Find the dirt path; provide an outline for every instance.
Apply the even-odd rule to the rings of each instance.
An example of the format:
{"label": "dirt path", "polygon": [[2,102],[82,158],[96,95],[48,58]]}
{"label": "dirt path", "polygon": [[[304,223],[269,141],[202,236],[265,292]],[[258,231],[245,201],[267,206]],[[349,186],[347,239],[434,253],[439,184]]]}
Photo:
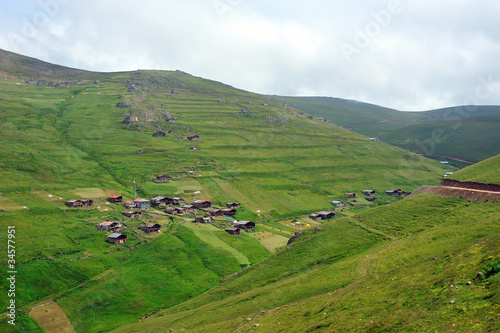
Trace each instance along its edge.
{"label": "dirt path", "polygon": [[422,186],[412,193],[412,195],[416,195],[422,193],[433,193],[443,195],[456,197],[460,197],[471,200],[476,200],[483,201],[488,199],[493,200],[500,201],[500,192],[496,191],[481,190],[475,189],[466,188],[449,186]]}

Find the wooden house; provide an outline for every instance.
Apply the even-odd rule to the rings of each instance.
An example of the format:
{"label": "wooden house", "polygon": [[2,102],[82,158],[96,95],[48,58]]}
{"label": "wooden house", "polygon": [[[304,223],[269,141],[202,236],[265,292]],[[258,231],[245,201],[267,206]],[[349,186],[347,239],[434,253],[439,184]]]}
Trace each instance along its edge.
{"label": "wooden house", "polygon": [[172,203],[172,199],[167,197],[159,196],[158,196],[151,199],[151,205],[159,207],[160,206],[164,206]]}
{"label": "wooden house", "polygon": [[197,135],[194,135],[186,137],[189,139],[187,140],[194,141],[199,141],[200,139],[201,138]]}
{"label": "wooden house", "polygon": [[374,141],[375,142],[379,141],[378,138],[373,137],[369,138],[370,141]]}
{"label": "wooden house", "polygon": [[127,240],[127,236],[122,234],[116,233],[112,233],[114,234],[109,235],[107,241],[114,244],[118,244],[125,243]]}
{"label": "wooden house", "polygon": [[161,174],[163,175],[159,175],[155,178],[157,178],[157,180],[162,181],[169,181],[173,180],[173,178],[167,175]]}
{"label": "wooden house", "polygon": [[240,229],[249,230],[254,228],[255,226],[255,222],[251,221],[234,221],[233,224],[234,227]]}
{"label": "wooden house", "polygon": [[224,215],[223,211],[220,209],[212,209],[210,212],[211,216],[215,217],[219,217]]}
{"label": "wooden house", "polygon": [[104,221],[105,222],[101,222],[96,225],[99,230],[110,230],[114,232],[118,231],[122,229],[122,225],[120,223],[116,222]]}
{"label": "wooden house", "polygon": [[74,208],[81,207],[91,207],[93,204],[93,200],[91,199],[73,199],[75,200],[70,200],[65,203],[67,206],[72,207],[76,207]]}
{"label": "wooden house", "polygon": [[73,199],[75,200],[70,200],[65,203],[67,206],[72,207],[76,207],[74,208],[80,207],[84,206],[83,205],[82,201],[77,199]]}
{"label": "wooden house", "polygon": [[407,195],[411,194],[411,192],[407,192],[403,191],[400,189],[396,189],[392,190],[387,190],[384,192],[388,195],[393,196],[400,196]]}
{"label": "wooden house", "polygon": [[231,216],[236,214],[237,212],[237,210],[232,208],[227,208],[222,210],[223,214],[223,215],[227,216]]}
{"label": "wooden house", "polygon": [[354,193],[345,193],[345,195],[349,198],[356,198],[356,194]]}
{"label": "wooden house", "polygon": [[123,203],[123,197],[120,195],[111,195],[113,196],[109,196],[107,199],[108,202],[113,203],[119,204]]}
{"label": "wooden house", "polygon": [[174,207],[169,207],[167,208],[166,208],[165,212],[169,214],[176,215],[180,214],[181,212],[182,214],[182,210],[180,208]]}
{"label": "wooden house", "polygon": [[367,197],[365,197],[365,200],[372,202],[375,201],[375,197],[371,196]]}
{"label": "wooden house", "polygon": [[226,232],[232,235],[240,235],[240,229],[238,228],[230,227],[223,230],[227,231]]}
{"label": "wooden house", "polygon": [[212,219],[210,217],[196,216],[196,218],[195,218],[194,222],[201,223],[212,223]]}
{"label": "wooden house", "polygon": [[314,220],[318,219],[318,214],[316,213],[312,213],[309,215],[309,219],[310,218]]}
{"label": "wooden house", "polygon": [[198,209],[192,205],[183,205],[181,208],[181,213],[184,214],[188,214],[193,213]]}
{"label": "wooden house", "polygon": [[207,208],[211,207],[211,202],[206,200],[197,200],[193,203],[193,207],[194,206],[199,209],[203,208]]}
{"label": "wooden house", "polygon": [[339,206],[343,206],[344,203],[342,201],[334,200],[335,201],[331,201],[331,203],[332,205],[337,207]]}
{"label": "wooden house", "polygon": [[237,208],[241,207],[241,204],[236,202],[227,202],[226,205],[227,208]]}
{"label": "wooden house", "polygon": [[142,216],[142,212],[140,211],[126,210],[128,211],[123,211],[122,214],[128,217],[137,218],[135,219],[140,219]]}
{"label": "wooden house", "polygon": [[141,209],[148,209],[150,205],[150,201],[146,199],[140,198],[138,198],[133,201],[136,205],[136,208]]}
{"label": "wooden house", "polygon": [[136,203],[133,201],[127,201],[124,203],[124,207],[127,208],[131,209],[132,208],[136,208]]}
{"label": "wooden house", "polygon": [[161,225],[156,223],[142,223],[138,228],[148,234],[150,233],[159,232],[160,232]]}
{"label": "wooden house", "polygon": [[173,197],[172,200],[172,204],[175,205],[180,205],[186,202],[181,198],[179,197]]}
{"label": "wooden house", "polygon": [[373,190],[363,190],[363,194],[367,196],[370,196],[375,194],[375,191]]}
{"label": "wooden house", "polygon": [[325,219],[329,219],[334,217],[335,215],[335,213],[331,212],[322,211],[317,213],[318,218],[323,220]]}

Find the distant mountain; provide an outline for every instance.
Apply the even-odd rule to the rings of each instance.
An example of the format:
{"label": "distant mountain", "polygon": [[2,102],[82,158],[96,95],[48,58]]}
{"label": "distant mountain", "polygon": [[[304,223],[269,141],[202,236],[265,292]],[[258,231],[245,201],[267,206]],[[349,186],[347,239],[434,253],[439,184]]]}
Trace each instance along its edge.
{"label": "distant mountain", "polygon": [[415,152],[437,157],[441,159],[449,158],[450,162],[462,167],[467,164],[454,161],[454,159],[476,162],[500,153],[499,139],[500,127],[500,106],[460,106],[438,109],[422,112],[404,112],[364,103],[336,98],[322,97],[294,97],[272,96],[274,100],[288,104],[316,117],[321,117],[343,127],[368,136],[377,137],[386,142]]}

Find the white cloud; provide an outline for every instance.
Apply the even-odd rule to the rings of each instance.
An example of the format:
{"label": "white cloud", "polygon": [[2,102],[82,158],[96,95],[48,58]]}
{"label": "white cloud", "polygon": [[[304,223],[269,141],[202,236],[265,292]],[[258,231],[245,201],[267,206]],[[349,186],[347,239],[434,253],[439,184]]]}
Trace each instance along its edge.
{"label": "white cloud", "polygon": [[[67,66],[102,71],[113,71],[151,68],[169,70],[180,69],[195,75],[224,82],[239,88],[261,93],[289,95],[319,95],[355,99],[394,108],[418,110],[461,104],[475,89],[481,76],[493,76],[492,87],[498,87],[500,72],[497,63],[500,56],[500,28],[496,22],[500,9],[500,4],[486,0],[476,2],[396,0],[358,1],[354,3],[297,0],[281,1],[216,0],[205,2],[193,1],[153,1],[111,0],[105,1],[41,0],[45,4],[57,3],[49,13],[35,1],[9,3],[9,8],[1,8],[0,12],[9,12],[0,21],[0,47]],[[357,51],[348,62],[340,47],[344,43],[354,45]],[[481,104],[500,104],[500,89],[495,89]],[[23,43],[9,43],[9,37],[14,34],[23,38]],[[43,13],[50,14],[48,21],[38,25],[35,18],[43,18]],[[30,35],[26,35],[30,24],[37,29]]]}

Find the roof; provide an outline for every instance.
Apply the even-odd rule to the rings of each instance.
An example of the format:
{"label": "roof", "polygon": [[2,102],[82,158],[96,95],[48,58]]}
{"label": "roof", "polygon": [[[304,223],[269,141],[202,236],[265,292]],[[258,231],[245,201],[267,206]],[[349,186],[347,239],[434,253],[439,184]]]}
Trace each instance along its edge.
{"label": "roof", "polygon": [[149,202],[149,200],[141,198],[138,198],[133,201],[134,202]]}
{"label": "roof", "polygon": [[116,222],[104,221],[99,223],[98,222],[97,226],[105,226],[110,225]]}
{"label": "roof", "polygon": [[347,195],[354,195],[354,193],[344,193]]}
{"label": "roof", "polygon": [[112,195],[107,198],[118,198],[123,196],[120,195]]}
{"label": "roof", "polygon": [[151,199],[152,200],[161,200],[167,198],[162,196],[158,196]]}
{"label": "roof", "polygon": [[206,200],[197,200],[193,203],[201,203],[206,202]]}
{"label": "roof", "polygon": [[240,229],[238,229],[233,227],[229,227],[223,230],[229,231],[227,230],[231,231],[235,231]]}
{"label": "roof", "polygon": [[126,201],[125,203],[129,204],[135,202],[133,201]]}
{"label": "roof", "polygon": [[119,233],[114,233],[110,235],[109,234],[108,238],[118,238],[122,236],[123,236],[127,237],[126,236]]}

